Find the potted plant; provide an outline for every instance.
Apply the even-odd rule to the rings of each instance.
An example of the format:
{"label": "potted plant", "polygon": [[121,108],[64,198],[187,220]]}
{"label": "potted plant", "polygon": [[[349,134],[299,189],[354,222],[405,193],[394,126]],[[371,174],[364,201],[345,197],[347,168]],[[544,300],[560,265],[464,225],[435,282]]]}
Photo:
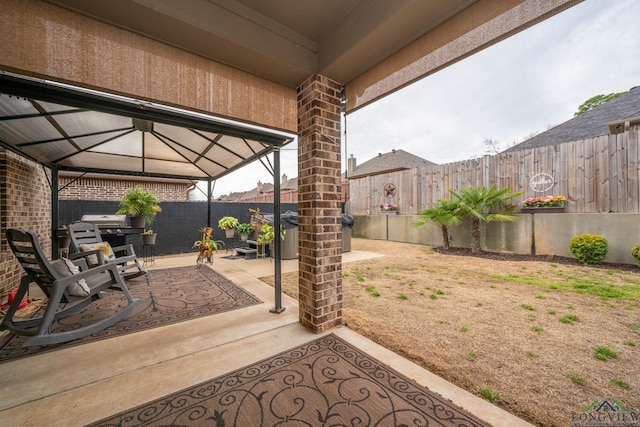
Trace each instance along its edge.
{"label": "potted plant", "polygon": [[209,235],[205,235],[205,240],[198,240],[194,242],[193,247],[194,248],[199,250],[199,253],[197,261],[197,265],[200,265],[206,258],[206,262],[211,264],[213,259],[213,253],[218,251],[224,247],[224,243],[220,240],[215,240],[210,238]]}
{"label": "potted plant", "polygon": [[146,224],[151,224],[154,220],[157,213],[161,211],[160,205],[155,192],[149,190],[145,190],[141,185],[137,186],[127,191],[120,201],[119,208],[116,214],[129,214],[132,228],[144,228]]}
{"label": "potted plant", "polygon": [[398,212],[398,206],[394,204],[384,203],[379,205],[379,212],[380,214],[391,215],[396,215]]}
{"label": "potted plant", "polygon": [[221,218],[218,222],[218,227],[223,230],[225,230],[226,238],[232,238],[234,235],[235,229],[239,224],[239,220],[234,217],[226,216]]}
{"label": "potted plant", "polygon": [[157,233],[154,233],[152,229],[148,229],[141,233],[142,244],[145,245],[151,245],[155,244]]}
{"label": "potted plant", "polygon": [[61,249],[69,249],[71,241],[71,238],[68,232],[68,228],[66,224],[62,226],[62,231],[58,231],[58,248]]}
{"label": "potted plant", "polygon": [[[257,241],[262,247],[262,253],[265,254],[265,246],[270,244],[274,241],[275,237],[274,227],[268,224],[263,224],[261,228],[260,233],[258,236]],[[284,240],[285,234],[285,230],[281,228],[280,236],[282,240]]]}
{"label": "potted plant", "polygon": [[567,200],[565,196],[560,195],[556,196],[539,196],[525,199],[521,211],[529,213],[553,213],[564,212],[565,207]]}
{"label": "potted plant", "polygon": [[253,232],[253,228],[252,224],[248,223],[241,223],[236,227],[236,231],[240,236],[241,240],[244,241],[248,240],[248,236]]}
{"label": "potted plant", "polygon": [[260,208],[254,208],[256,209],[249,208],[250,215],[250,222],[253,228],[253,234],[256,239],[261,230],[261,226],[265,223],[264,214],[260,212]]}

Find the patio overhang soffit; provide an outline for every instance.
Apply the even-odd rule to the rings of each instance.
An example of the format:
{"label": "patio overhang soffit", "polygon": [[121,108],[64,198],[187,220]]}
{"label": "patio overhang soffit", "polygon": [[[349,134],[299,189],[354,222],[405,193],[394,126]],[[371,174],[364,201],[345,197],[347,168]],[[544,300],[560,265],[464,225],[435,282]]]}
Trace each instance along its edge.
{"label": "patio overhang soffit", "polygon": [[294,136],[253,126],[238,123],[207,115],[53,82],[0,72],[0,145],[45,165],[63,170],[199,180],[220,178],[268,154],[292,141]]}

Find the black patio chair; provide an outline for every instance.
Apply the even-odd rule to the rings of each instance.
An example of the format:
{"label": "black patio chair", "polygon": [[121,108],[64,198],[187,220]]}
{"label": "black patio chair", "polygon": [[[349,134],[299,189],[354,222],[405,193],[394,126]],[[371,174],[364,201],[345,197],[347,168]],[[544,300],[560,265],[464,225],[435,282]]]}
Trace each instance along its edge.
{"label": "black patio chair", "polygon": [[71,248],[73,252],[84,252],[101,249],[96,255],[88,258],[89,266],[99,265],[107,263],[115,263],[118,269],[123,275],[126,280],[144,275],[148,278],[148,271],[143,268],[140,263],[131,244],[124,245],[115,247],[111,247],[109,243],[103,241],[98,225],[85,222],[78,222],[68,226],[69,234],[71,238]]}
{"label": "black patio chair", "polygon": [[[141,302],[141,299],[134,299],[113,262],[89,268],[82,254],[78,254],[78,258],[73,261],[62,259],[49,262],[46,258],[35,233],[18,229],[7,229],[6,236],[10,247],[26,273],[22,278],[14,299],[0,325],[0,329],[6,329],[17,335],[32,336],[24,342],[23,347],[62,343],[87,336],[110,326],[130,315]],[[79,311],[98,299],[106,296],[109,288],[123,292],[128,303],[107,317],[85,326],[72,330],[52,331],[52,325],[56,321]],[[21,301],[27,293],[31,283],[37,284],[48,298],[43,316],[22,319],[14,318]]]}

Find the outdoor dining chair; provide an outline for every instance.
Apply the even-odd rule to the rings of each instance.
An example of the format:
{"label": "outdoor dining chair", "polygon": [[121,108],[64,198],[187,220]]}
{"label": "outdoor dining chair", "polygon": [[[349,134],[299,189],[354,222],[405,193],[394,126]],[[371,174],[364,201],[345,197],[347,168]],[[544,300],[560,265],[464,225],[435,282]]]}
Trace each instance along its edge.
{"label": "outdoor dining chair", "polygon": [[71,238],[71,246],[74,252],[83,252],[99,250],[95,255],[88,258],[89,266],[105,264],[106,263],[115,263],[118,269],[123,275],[125,280],[145,275],[148,281],[148,272],[141,265],[131,244],[111,247],[109,243],[103,241],[100,231],[99,226],[88,222],[78,222],[68,226],[69,234]]}
{"label": "outdoor dining chair", "polygon": [[[31,336],[21,345],[24,347],[62,343],[87,336],[110,326],[130,315],[142,301],[132,296],[113,262],[89,268],[84,258],[85,254],[77,254],[78,258],[73,261],[63,258],[53,261],[48,261],[34,232],[17,229],[8,229],[5,234],[10,247],[26,274],[22,277],[17,292],[0,325],[0,330],[6,329],[17,335]],[[100,298],[105,298],[110,287],[115,293],[120,291],[126,296],[126,304],[117,304],[118,309],[109,315],[94,322],[74,329],[63,329],[56,331],[53,327],[55,322],[81,310]],[[31,283],[35,283],[48,298],[43,314],[28,318],[19,318],[15,316],[21,302],[28,292]]]}

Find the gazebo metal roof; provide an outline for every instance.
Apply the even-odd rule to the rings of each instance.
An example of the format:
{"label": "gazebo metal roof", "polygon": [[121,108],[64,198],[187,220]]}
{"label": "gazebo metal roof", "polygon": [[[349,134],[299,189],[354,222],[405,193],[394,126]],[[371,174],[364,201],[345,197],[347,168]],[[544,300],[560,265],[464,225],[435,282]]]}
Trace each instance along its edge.
{"label": "gazebo metal roof", "polygon": [[204,180],[220,178],[293,141],[293,136],[208,115],[58,83],[0,72],[0,144],[40,163],[61,170]]}

